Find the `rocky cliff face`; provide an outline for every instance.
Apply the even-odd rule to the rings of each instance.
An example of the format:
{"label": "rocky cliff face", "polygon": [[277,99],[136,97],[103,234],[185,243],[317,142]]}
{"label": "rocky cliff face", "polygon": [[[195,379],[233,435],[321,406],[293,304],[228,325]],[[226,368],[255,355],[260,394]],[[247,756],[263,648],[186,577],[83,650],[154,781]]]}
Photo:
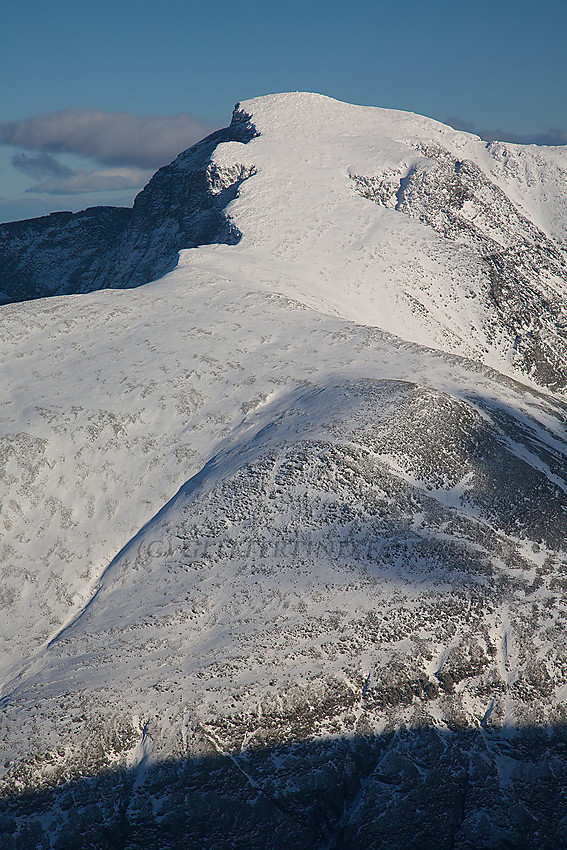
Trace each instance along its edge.
{"label": "rocky cliff face", "polygon": [[211,155],[219,143],[229,141],[248,142],[256,132],[245,115],[236,110],[229,128],[215,132],[183,153],[171,164],[159,170],[135,200],[133,208],[94,207],[78,213],[56,213],[40,218],[0,225],[0,291],[6,300],[19,301],[61,294],[84,293],[99,289],[136,287],[160,277],[175,267],[180,249],[215,243],[235,244],[240,238],[239,230],[224,216],[224,208],[236,197],[240,184],[254,171],[236,165],[229,169],[221,170],[211,162]]}
{"label": "rocky cliff face", "polygon": [[[196,758],[178,758],[136,769],[105,771],[72,782],[56,784],[43,792],[0,803],[0,832],[5,850],[54,847],[69,850],[138,850],[149,847],[165,850],[224,850],[235,846],[255,850],[349,850],[390,848],[488,850],[513,847],[522,850],[557,850],[567,842],[565,727],[500,734],[480,729],[441,730],[425,726],[408,730],[388,730],[378,737],[360,736],[251,748],[241,753],[222,754],[213,735],[209,734],[209,751]],[[100,732],[100,751],[136,741],[131,731],[117,727],[111,735]],[[52,766],[57,759],[46,754],[43,767]]]}

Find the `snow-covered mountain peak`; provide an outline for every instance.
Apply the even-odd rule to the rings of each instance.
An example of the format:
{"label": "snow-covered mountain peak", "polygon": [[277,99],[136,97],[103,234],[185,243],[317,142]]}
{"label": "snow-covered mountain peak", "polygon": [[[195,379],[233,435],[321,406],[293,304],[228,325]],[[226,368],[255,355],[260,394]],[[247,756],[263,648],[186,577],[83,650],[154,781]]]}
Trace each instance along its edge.
{"label": "snow-covered mountain peak", "polygon": [[313,93],[285,93],[237,103],[230,125],[203,140],[156,173],[129,211],[103,208],[0,226],[0,286],[10,298],[88,291],[98,288],[138,286],[175,268],[180,248],[183,263],[233,280],[239,269],[257,269],[259,282],[267,291],[298,299],[310,307],[390,332],[414,342],[479,360],[501,371],[561,392],[565,388],[566,329],[566,149],[491,143],[413,113],[347,104]]}
{"label": "snow-covered mountain peak", "polygon": [[234,114],[238,120],[243,115],[249,116],[260,134],[278,134],[281,138],[296,139],[303,137],[307,141],[311,138],[316,145],[320,139],[320,147],[324,147],[327,142],[342,136],[346,138],[366,135],[371,131],[382,137],[401,138],[408,139],[413,134],[418,138],[426,137],[432,139],[436,134],[454,138],[457,144],[467,138],[479,138],[470,134],[455,130],[433,119],[413,113],[399,110],[350,104],[322,94],[307,92],[288,92],[258,97],[240,102],[236,105]]}
{"label": "snow-covered mountain peak", "polygon": [[242,258],[272,271],[264,284],[271,290],[300,298],[310,306],[383,329],[419,343],[477,358],[509,374],[519,374],[560,391],[564,386],[567,255],[562,239],[565,217],[562,175],[567,162],[566,151],[486,144],[477,137],[410,113],[345,104],[316,94],[292,93],[260,98],[238,104],[234,114],[254,127],[256,135],[245,145],[232,142],[218,144],[211,160],[223,174],[252,173],[226,211],[228,219],[242,236],[238,246],[228,252],[216,246],[183,255],[183,260],[223,274]]}

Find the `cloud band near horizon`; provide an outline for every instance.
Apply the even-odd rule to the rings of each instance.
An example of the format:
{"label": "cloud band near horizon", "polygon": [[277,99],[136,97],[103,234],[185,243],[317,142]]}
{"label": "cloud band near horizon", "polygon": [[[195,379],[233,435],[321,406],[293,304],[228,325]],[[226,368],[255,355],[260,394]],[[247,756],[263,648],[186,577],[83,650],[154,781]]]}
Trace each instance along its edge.
{"label": "cloud band near horizon", "polygon": [[100,110],[70,108],[70,109],[38,114],[22,120],[0,122],[0,144],[10,145],[30,151],[44,151],[50,153],[73,153],[94,159],[104,164],[119,166],[124,165],[145,168],[157,168],[169,162],[178,154],[214,130],[214,126],[189,114],[158,117],[146,117],[127,112],[107,112]]}
{"label": "cloud band near horizon", "polygon": [[472,133],[478,136],[485,141],[489,142],[496,141],[506,142],[524,145],[534,144],[544,146],[559,146],[567,144],[567,130],[558,128],[550,128],[546,133],[523,134],[519,134],[499,128],[493,129],[476,129],[474,123],[465,120],[455,116],[451,116],[446,119],[446,123],[454,129]]}
{"label": "cloud band near horizon", "polygon": [[[13,146],[21,150],[11,158],[12,166],[34,179],[48,178],[25,191],[55,194],[74,194],[120,188],[141,186],[156,169],[170,162],[181,152],[217,128],[189,114],[159,117],[146,117],[127,112],[107,112],[100,110],[70,108],[70,109],[38,114],[22,120],[0,122],[0,144]],[[54,154],[75,154],[93,160],[106,169],[93,171],[74,171],[57,159]]]}
{"label": "cloud band near horizon", "polygon": [[[188,113],[171,116],[142,116],[128,112],[109,112],[101,110],[71,108],[63,110],[41,113],[20,120],[0,122],[0,145],[8,145],[21,149],[11,159],[12,165],[27,176],[39,181],[25,192],[64,195],[72,195],[117,189],[141,188],[156,169],[170,162],[182,151],[213,131],[216,127]],[[522,144],[567,145],[567,130],[552,129],[545,133],[522,135],[500,129],[476,130],[473,123],[457,117],[449,117],[445,122],[455,128],[476,134],[486,141],[502,141]],[[56,154],[75,154],[90,160],[103,168],[76,171],[56,158]]]}

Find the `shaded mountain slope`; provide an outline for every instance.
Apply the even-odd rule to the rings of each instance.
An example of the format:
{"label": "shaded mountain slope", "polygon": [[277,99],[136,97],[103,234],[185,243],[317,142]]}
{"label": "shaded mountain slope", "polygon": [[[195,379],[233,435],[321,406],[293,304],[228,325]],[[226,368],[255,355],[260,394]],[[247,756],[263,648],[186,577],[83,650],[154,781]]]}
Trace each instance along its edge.
{"label": "shaded mountain slope", "polygon": [[[514,839],[520,848],[553,847],[548,830],[565,830],[567,806],[562,794],[567,646],[562,637],[567,498],[566,442],[532,417],[478,396],[465,400],[406,382],[360,380],[302,388],[261,409],[245,429],[239,428],[209,461],[107,567],[89,604],[14,679],[2,702],[4,824],[11,826],[8,847],[22,848],[33,834],[42,847],[47,829],[57,848],[80,823],[79,846],[113,847],[108,829],[113,822],[124,847],[142,847],[150,834],[156,847],[228,847],[235,838],[251,847],[343,848],[365,846],[492,847]],[[20,744],[29,738],[42,754],[26,758]],[[534,770],[545,784],[546,793],[535,793]],[[215,824],[202,820],[215,810]]]}
{"label": "shaded mountain slope", "polygon": [[[139,744],[139,723],[151,723],[147,764],[187,754],[196,757],[211,745],[226,753],[341,735],[378,735],[399,725],[491,729],[565,722],[565,645],[560,636],[566,609],[560,598],[567,536],[567,474],[563,464],[566,443],[525,414],[502,409],[477,397],[469,402],[400,381],[357,381],[302,389],[267,406],[243,432],[238,431],[107,567],[89,604],[17,675],[4,697],[3,748],[9,760],[3,772],[6,792],[34,787],[57,776],[69,779],[95,768],[127,766]],[[21,737],[36,739],[55,756],[44,765],[19,755]],[[122,728],[121,738],[101,751],[100,740]]]}
{"label": "shaded mountain slope", "polygon": [[[463,847],[478,850],[513,847],[519,850],[555,850],[567,840],[565,751],[567,734],[564,726],[540,730],[442,730],[423,727],[371,735],[260,747],[232,754],[218,753],[213,736],[203,736],[201,756],[117,770],[60,784],[39,792],[0,801],[0,820],[5,850],[36,848],[130,850],[150,846],[156,850],[223,850],[237,846],[253,850],[359,850],[360,846],[447,850]],[[130,733],[118,729],[112,737],[100,730],[100,749],[110,748]]]}

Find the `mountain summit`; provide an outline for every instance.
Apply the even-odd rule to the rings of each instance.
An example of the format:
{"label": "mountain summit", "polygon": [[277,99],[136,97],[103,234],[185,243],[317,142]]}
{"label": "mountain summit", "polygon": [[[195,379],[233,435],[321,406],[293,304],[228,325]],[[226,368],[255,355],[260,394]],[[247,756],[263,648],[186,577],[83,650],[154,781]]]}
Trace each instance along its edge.
{"label": "mountain summit", "polygon": [[179,250],[220,243],[233,246],[244,239],[239,251],[207,251],[201,261],[221,272],[244,252],[246,262],[273,267],[269,288],[301,298],[306,304],[452,352],[481,359],[503,371],[518,371],[551,388],[564,389],[566,356],[567,206],[564,189],[567,161],[566,149],[481,142],[479,138],[416,115],[390,110],[352,106],[314,94],[283,94],[238,104],[229,127],[212,134],[158,172],[136,199],[132,210],[97,207],[78,214],[64,213],[0,226],[1,287],[7,299],[19,300],[112,287],[134,287],[159,277],[176,266]]}
{"label": "mountain summit", "polygon": [[[230,127],[212,135],[157,173],[129,211],[94,210],[2,226],[21,300],[40,291],[78,293],[6,304],[2,309],[2,371],[6,401],[2,421],[2,553],[0,826],[8,847],[319,848],[554,848],[567,841],[565,577],[567,526],[566,338],[566,150],[491,143],[412,114],[343,104],[315,94],[281,94],[237,104]],[[98,242],[95,228],[104,220],[110,226]]]}

